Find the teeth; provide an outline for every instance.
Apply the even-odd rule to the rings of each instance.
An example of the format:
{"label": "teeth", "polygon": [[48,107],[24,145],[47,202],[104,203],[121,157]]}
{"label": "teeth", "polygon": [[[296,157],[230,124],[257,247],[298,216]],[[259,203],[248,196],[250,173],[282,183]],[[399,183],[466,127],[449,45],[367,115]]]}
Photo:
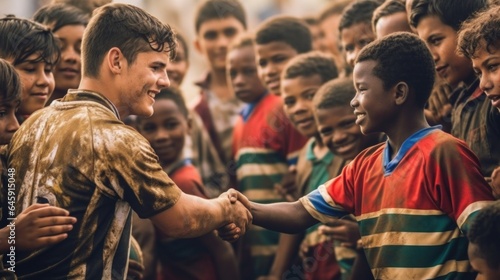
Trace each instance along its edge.
{"label": "teeth", "polygon": [[148,93],[149,96],[153,98],[156,96],[152,93]]}

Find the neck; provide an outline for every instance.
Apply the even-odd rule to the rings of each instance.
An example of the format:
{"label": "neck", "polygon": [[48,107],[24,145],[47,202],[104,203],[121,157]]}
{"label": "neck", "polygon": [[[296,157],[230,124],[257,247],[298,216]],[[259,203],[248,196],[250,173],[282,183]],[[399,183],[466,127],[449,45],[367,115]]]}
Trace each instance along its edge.
{"label": "neck", "polygon": [[231,99],[234,95],[232,91],[233,90],[230,90],[227,82],[227,78],[226,74],[225,69],[223,70],[212,70],[210,74],[210,83],[209,88],[219,99],[223,100],[227,100]]}
{"label": "neck", "polygon": [[399,117],[396,122],[391,125],[389,130],[385,132],[388,138],[388,142],[392,150],[391,159],[394,158],[400,149],[404,141],[419,130],[429,127],[424,115],[423,110],[418,110],[418,112],[412,111],[408,109]]}
{"label": "neck", "polygon": [[112,86],[110,86],[111,82],[103,82],[109,79],[97,79],[89,77],[82,77],[82,79],[78,88],[78,89],[82,90],[86,90],[98,93],[102,95],[108,99],[117,109],[122,120],[131,114],[130,113],[127,106],[122,106],[119,89],[118,90]]}
{"label": "neck", "polygon": [[321,137],[319,135],[315,135],[314,137],[315,141],[315,144],[313,148],[313,152],[316,157],[317,158],[319,159],[324,157],[329,150],[327,146],[321,141]]}

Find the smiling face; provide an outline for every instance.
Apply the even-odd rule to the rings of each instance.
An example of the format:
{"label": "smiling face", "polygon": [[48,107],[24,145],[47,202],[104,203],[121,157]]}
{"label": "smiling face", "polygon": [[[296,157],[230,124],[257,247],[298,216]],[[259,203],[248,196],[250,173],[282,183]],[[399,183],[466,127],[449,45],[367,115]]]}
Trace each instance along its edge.
{"label": "smiling face", "polygon": [[170,85],[166,70],[166,66],[169,60],[169,54],[165,52],[147,51],[149,52],[140,52],[132,64],[124,63],[126,64],[119,76],[120,97],[115,104],[120,113],[121,117],[123,118],[129,115],[150,116],[153,114],[153,105],[155,102],[154,97],[161,89]]}
{"label": "smiling face", "polygon": [[[39,58],[39,54],[32,54],[24,61],[14,66],[21,79],[22,86],[21,103],[17,113],[21,115],[30,115],[36,111],[43,108],[46,102],[54,90],[55,84],[54,77],[52,72],[53,66],[43,61],[35,61]],[[13,59],[9,58],[5,58],[9,63],[13,64]]]}
{"label": "smiling face", "polygon": [[363,150],[368,147],[377,143],[378,134],[363,135],[358,125],[356,125],[356,118],[351,107],[349,106],[338,106],[332,108],[316,109],[314,114],[319,134],[320,134],[322,141],[329,149],[333,153],[347,160],[352,160]]}
{"label": "smiling face", "polygon": [[248,46],[234,49],[228,54],[227,72],[234,92],[238,99],[246,103],[254,102],[266,92],[266,89],[260,80],[257,71],[254,50],[252,46]]}
{"label": "smiling face", "polygon": [[57,90],[66,91],[69,89],[76,89],[79,85],[81,77],[81,43],[85,27],[82,25],[67,25],[57,30],[54,34],[59,40],[61,51],[61,58],[55,68],[54,72],[55,86]]}
{"label": "smiling face", "polygon": [[273,94],[280,95],[280,79],[281,73],[287,62],[299,53],[287,43],[279,41],[275,41],[269,43],[255,46],[258,72],[260,78],[262,82]]}
{"label": "smiling face", "polygon": [[481,46],[477,50],[472,59],[472,63],[474,71],[480,78],[480,87],[485,93],[491,101],[493,106],[500,110],[500,50],[492,46],[490,48],[490,53],[486,50],[484,41],[480,44]]}
{"label": "smiling face", "polygon": [[309,138],[317,135],[317,128],[314,120],[312,99],[323,83],[321,76],[317,74],[308,77],[300,76],[289,79],[284,79],[282,82],[282,94],[285,112],[292,123],[301,134]]}
{"label": "smiling face", "polygon": [[208,20],[202,23],[199,30],[195,44],[196,49],[207,58],[211,68],[218,71],[225,70],[226,57],[228,49],[228,47],[237,36],[243,33],[245,29],[242,23],[234,17],[229,17],[225,18]]}
{"label": "smiling face", "polygon": [[375,35],[374,35],[370,24],[362,22],[353,25],[342,29],[341,34],[341,44],[344,51],[345,57],[348,64],[352,67],[354,67],[354,63],[356,58],[358,54],[364,46],[375,40]]}
{"label": "smiling face", "polygon": [[186,135],[187,135],[189,127],[185,116],[183,115],[174,101],[169,99],[158,99],[154,105],[154,109],[155,113],[149,118],[141,120],[138,126],[140,133],[148,140],[158,156],[162,166],[167,166],[180,159],[183,149]]}
{"label": "smiling face", "polygon": [[365,135],[370,133],[379,132],[386,132],[391,127],[394,120],[392,115],[395,109],[395,101],[391,98],[393,89],[386,90],[383,85],[383,81],[372,73],[378,62],[371,60],[356,63],[353,73],[353,78],[356,91],[356,95],[351,102],[351,107],[353,107],[356,118],[356,124],[360,126],[361,130]]}
{"label": "smiling face", "polygon": [[418,35],[426,44],[430,50],[436,65],[436,70],[439,76],[445,80],[453,89],[462,81],[469,85],[474,79],[474,75],[471,61],[467,58],[456,53],[457,43],[457,32],[451,26],[444,24],[438,16],[428,16],[421,19],[416,28]]}

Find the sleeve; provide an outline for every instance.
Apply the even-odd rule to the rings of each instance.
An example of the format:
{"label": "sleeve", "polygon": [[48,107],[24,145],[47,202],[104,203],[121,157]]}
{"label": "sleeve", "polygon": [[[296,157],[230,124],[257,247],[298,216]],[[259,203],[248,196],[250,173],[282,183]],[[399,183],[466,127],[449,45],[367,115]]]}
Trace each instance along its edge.
{"label": "sleeve", "polygon": [[477,211],[489,204],[494,200],[489,185],[484,179],[479,167],[479,163],[477,158],[464,142],[454,139],[441,144],[438,144],[431,153],[425,172],[428,181],[426,185],[433,189],[428,190],[434,198],[438,207],[452,218],[463,232],[467,233],[471,220],[477,213]]}
{"label": "sleeve", "polygon": [[95,171],[96,180],[97,185],[102,191],[112,195],[117,195],[119,198],[128,202],[136,213],[142,218],[148,218],[174,205],[180,197],[181,191],[162,169],[160,165],[157,157],[147,140],[134,130],[124,125],[113,124],[113,126],[99,130],[95,128],[94,132],[103,141],[93,148],[101,147],[95,151],[96,162]]}

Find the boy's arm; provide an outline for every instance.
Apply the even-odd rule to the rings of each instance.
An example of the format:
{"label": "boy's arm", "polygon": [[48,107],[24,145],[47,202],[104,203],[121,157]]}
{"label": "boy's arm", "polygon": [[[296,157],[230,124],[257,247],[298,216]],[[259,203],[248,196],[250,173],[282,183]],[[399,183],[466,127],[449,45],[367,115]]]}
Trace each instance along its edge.
{"label": "boy's arm", "polygon": [[235,224],[237,228],[237,235],[236,239],[241,235],[245,233],[247,227],[252,220],[250,212],[239,202],[230,202],[227,195],[223,194],[218,198],[208,200],[195,196],[181,193],[180,197],[176,203],[171,207],[150,218],[153,223],[168,237],[179,238],[187,238],[198,237],[208,233],[213,230],[231,223]]}
{"label": "boy's arm", "polygon": [[[15,246],[17,250],[30,251],[58,243],[67,238],[67,232],[73,229],[73,224],[76,223],[76,218],[69,216],[69,212],[61,208],[44,204],[33,204],[20,213],[16,220],[11,222],[8,226],[0,230],[0,253],[4,253],[8,252],[11,246]],[[12,231],[16,231],[13,236]]]}

